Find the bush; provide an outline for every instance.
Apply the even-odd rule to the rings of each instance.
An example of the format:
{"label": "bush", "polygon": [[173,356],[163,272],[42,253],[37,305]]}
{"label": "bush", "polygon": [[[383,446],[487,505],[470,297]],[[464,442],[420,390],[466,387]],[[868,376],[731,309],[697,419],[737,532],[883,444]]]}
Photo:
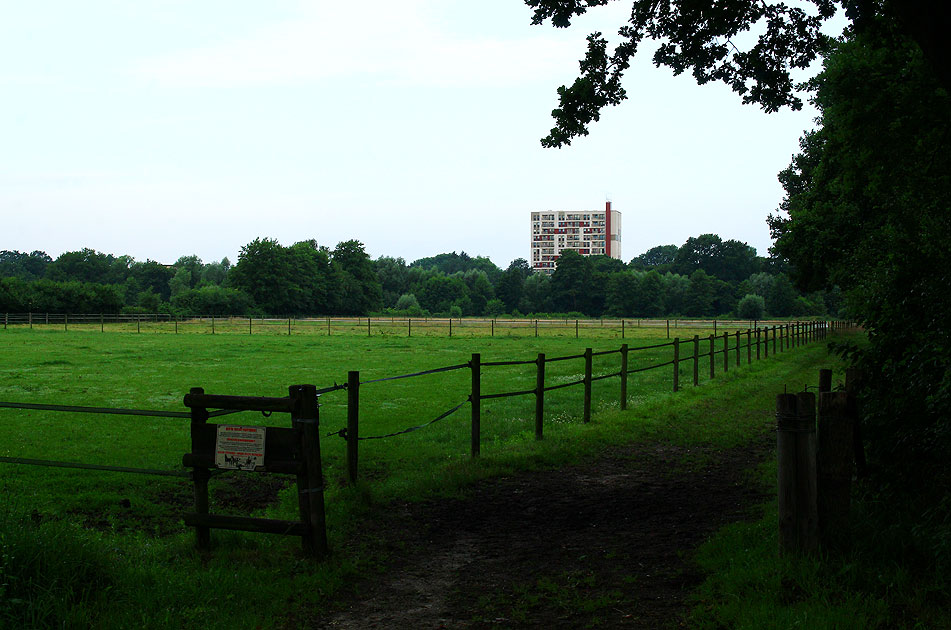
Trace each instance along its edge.
{"label": "bush", "polygon": [[763,318],[765,311],[765,301],[763,297],[755,294],[748,294],[739,301],[737,308],[737,313],[739,318],[749,320],[759,320]]}

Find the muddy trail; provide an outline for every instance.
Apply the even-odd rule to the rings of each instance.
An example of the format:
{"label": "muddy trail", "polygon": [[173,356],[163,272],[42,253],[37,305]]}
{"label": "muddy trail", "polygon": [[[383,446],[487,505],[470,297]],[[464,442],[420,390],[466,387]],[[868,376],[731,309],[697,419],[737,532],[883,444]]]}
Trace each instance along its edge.
{"label": "muddy trail", "polygon": [[389,558],[385,572],[356,584],[340,595],[332,610],[306,626],[324,629],[404,628],[675,628],[684,626],[689,591],[698,585],[703,577],[691,560],[691,551],[726,523],[750,518],[750,507],[763,500],[763,490],[753,481],[749,471],[769,452],[769,438],[764,436],[746,448],[725,451],[681,447],[666,443],[638,444],[611,449],[597,460],[556,470],[533,472],[478,483],[463,499],[393,504],[378,532],[385,541]]}

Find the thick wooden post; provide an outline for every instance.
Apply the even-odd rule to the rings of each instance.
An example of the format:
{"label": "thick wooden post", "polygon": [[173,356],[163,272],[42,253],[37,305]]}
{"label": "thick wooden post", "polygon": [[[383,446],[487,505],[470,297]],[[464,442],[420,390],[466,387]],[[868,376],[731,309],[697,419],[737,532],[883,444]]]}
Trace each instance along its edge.
{"label": "thick wooden post", "polygon": [[849,532],[849,518],[852,464],[852,439],[853,429],[848,411],[847,393],[843,392],[823,392],[819,397],[817,460],[817,497],[819,532],[822,544],[827,548],[841,547],[847,544]]}
{"label": "thick wooden post", "polygon": [[797,415],[796,396],[792,394],[778,394],[776,400],[778,487],[778,509],[779,547],[781,553],[795,553],[798,549],[798,543],[796,489],[796,456],[797,444],[796,439]]}
{"label": "thick wooden post", "polygon": [[810,553],[816,550],[817,538],[815,444],[815,397],[813,393],[805,392],[797,394],[782,394],[777,397],[777,432],[779,539],[781,553],[805,552]]}
{"label": "thick wooden post", "polygon": [[621,334],[623,340],[625,337],[625,323],[623,319],[621,321]]}
{"label": "thick wooden post", "polygon": [[545,392],[545,353],[539,353],[537,358],[536,385],[536,389],[535,394],[536,398],[535,411],[535,439],[540,441],[543,437],[544,394]]}
{"label": "thick wooden post", "polygon": [[301,512],[301,520],[308,526],[310,533],[302,537],[302,545],[305,552],[319,559],[325,558],[328,554],[324,500],[324,491],[319,436],[319,414],[316,387],[312,385],[298,385],[289,387],[289,396],[293,399],[292,424],[298,434],[305,471],[298,478],[299,505]]}
{"label": "thick wooden post", "polygon": [[764,350],[764,358],[769,358],[769,328],[765,326],[762,330],[764,338],[763,342]]}
{"label": "thick wooden post", "polygon": [[411,337],[412,327],[412,320],[410,317],[408,320],[408,337]]}
{"label": "thick wooden post", "polygon": [[712,333],[709,337],[709,375],[711,380],[715,378],[715,337]]}
{"label": "thick wooden post", "polygon": [[694,334],[693,341],[693,385],[696,386],[699,384],[699,336]]}
{"label": "thick wooden post", "polygon": [[621,363],[620,376],[621,380],[620,391],[620,410],[627,410],[627,397],[628,375],[628,344],[622,344],[620,352],[621,356]]}
{"label": "thick wooden post", "polygon": [[368,337],[372,336],[371,335],[371,320],[369,316],[367,319],[367,329]]}
{"label": "thick wooden post", "polygon": [[747,348],[747,363],[748,365],[752,363],[752,330],[748,328],[746,332],[747,342],[746,346]]}
{"label": "thick wooden post", "polygon": [[534,335],[537,339],[538,335],[538,321],[536,318],[534,321]]}
{"label": "thick wooden post", "polygon": [[331,318],[329,317],[327,317],[327,328],[328,336],[331,336],[332,333],[331,328]]}
{"label": "thick wooden post", "polygon": [[666,321],[666,327],[667,339],[670,339],[670,322],[668,318]]}
{"label": "thick wooden post", "polygon": [[[830,369],[819,369],[819,379],[818,390],[820,393],[827,393],[832,391],[832,381],[833,371]],[[821,406],[821,399],[820,401],[820,408]]]}
{"label": "thick wooden post", "polygon": [[491,321],[490,334],[491,337],[494,337],[494,329],[495,325],[495,321],[494,317]]}
{"label": "thick wooden post", "polygon": [[583,422],[588,423],[591,418],[591,404],[593,361],[592,348],[586,348],[584,354],[585,365],[584,382],[584,395]]}
{"label": "thick wooden post", "polygon": [[679,390],[679,338],[675,338],[673,344],[673,391],[676,392]]}
{"label": "thick wooden post", "polygon": [[471,413],[471,457],[478,457],[480,453],[480,432],[481,410],[481,358],[479,353],[472,353],[470,364],[471,374],[471,393],[470,397]]}
{"label": "thick wooden post", "polygon": [[801,551],[812,553],[816,550],[818,542],[817,494],[816,477],[816,395],[810,392],[799,392],[797,396],[798,415],[797,438],[797,486],[798,526]]}
{"label": "thick wooden post", "polygon": [[758,362],[761,358],[761,328],[757,327],[755,330],[756,344],[756,359]]}
{"label": "thick wooden post", "polygon": [[449,326],[448,331],[449,329],[448,335],[451,339],[452,335],[452,319],[450,316],[449,321]]}
{"label": "thick wooden post", "polygon": [[777,342],[777,327],[775,324],[772,328],[773,338],[773,354],[776,354]]}
{"label": "thick wooden post", "polygon": [[579,322],[576,318],[576,324],[575,329],[576,335],[576,339],[579,338]]}
{"label": "thick wooden post", "polygon": [[[199,515],[207,515],[209,511],[208,482],[210,474],[207,468],[195,467],[192,471],[192,477],[194,488],[195,512]],[[207,409],[194,407],[190,409],[191,417],[191,453],[199,452],[200,434],[202,426],[206,424],[208,417]],[[196,539],[198,548],[203,551],[207,551],[210,547],[210,528],[206,526],[196,526]],[[203,388],[196,387],[190,389],[190,393],[194,395],[204,394]]]}
{"label": "thick wooden post", "polygon": [[347,396],[348,400],[346,441],[347,445],[347,463],[349,484],[356,484],[358,476],[359,417],[359,371],[348,371]]}

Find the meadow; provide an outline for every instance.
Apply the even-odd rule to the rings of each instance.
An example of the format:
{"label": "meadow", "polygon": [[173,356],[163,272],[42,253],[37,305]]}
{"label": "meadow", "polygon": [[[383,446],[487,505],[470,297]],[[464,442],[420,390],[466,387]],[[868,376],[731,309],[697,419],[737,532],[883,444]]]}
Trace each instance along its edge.
{"label": "meadow", "polygon": [[[570,387],[546,393],[545,441],[534,441],[534,396],[485,400],[482,404],[482,458],[469,458],[468,406],[437,423],[399,437],[361,442],[361,481],[354,488],[346,485],[345,441],[330,434],[346,425],[346,391],[322,395],[320,415],[330,545],[348,551],[319,566],[300,556],[298,539],[214,530],[210,557],[194,550],[194,535],[181,522],[182,513],[192,508],[189,479],[7,464],[0,464],[0,489],[3,493],[0,620],[29,626],[166,627],[251,627],[293,617],[300,607],[315,608],[349,576],[379,562],[371,540],[352,542],[361,517],[396,497],[405,500],[459,493],[474,479],[527,468],[551,466],[598,451],[613,440],[632,440],[632,419],[639,419],[636,432],[673,438],[695,431],[650,418],[655,410],[719,389],[755,387],[755,379],[772,371],[801,373],[823,351],[819,343],[760,362],[735,368],[700,388],[689,387],[691,362],[683,361],[681,383],[690,390],[672,396],[670,367],[630,375],[627,412],[620,412],[618,378],[593,383],[594,422],[581,425],[582,388]],[[551,357],[618,349],[620,338],[529,337],[517,335],[434,337],[340,335],[136,334],[37,327],[3,330],[0,345],[0,401],[185,411],[181,398],[194,386],[214,394],[284,396],[291,384],[315,384],[319,388],[346,381],[348,370],[358,370],[365,381],[466,363],[475,352],[485,361],[533,360],[540,351]],[[4,456],[182,471],[181,456],[189,450],[188,420],[0,409]],[[361,385],[361,436],[381,435],[421,424],[467,400],[470,370],[462,369],[413,378]],[[295,519],[298,504],[288,477],[231,472],[212,479],[212,512]],[[534,388],[534,366],[506,366],[483,369],[482,394]],[[728,446],[744,443],[756,422],[711,424],[699,438]],[[583,360],[549,363],[545,382],[551,385],[578,380],[583,374]],[[671,347],[631,352],[629,369],[670,361]],[[666,342],[665,329],[644,327],[624,339],[632,348]],[[247,413],[228,417],[226,423],[287,426],[289,418]],[[618,371],[618,354],[594,357],[594,375]],[[712,332],[680,328],[683,337]]]}

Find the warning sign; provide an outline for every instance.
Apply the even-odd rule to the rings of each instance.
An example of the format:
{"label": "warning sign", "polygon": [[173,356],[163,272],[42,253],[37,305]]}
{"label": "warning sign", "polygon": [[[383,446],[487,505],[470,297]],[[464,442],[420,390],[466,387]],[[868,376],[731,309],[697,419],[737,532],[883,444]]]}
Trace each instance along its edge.
{"label": "warning sign", "polygon": [[258,427],[227,425],[218,425],[215,459],[215,465],[219,468],[246,470],[253,470],[258,466],[263,466],[265,447],[265,427]]}

